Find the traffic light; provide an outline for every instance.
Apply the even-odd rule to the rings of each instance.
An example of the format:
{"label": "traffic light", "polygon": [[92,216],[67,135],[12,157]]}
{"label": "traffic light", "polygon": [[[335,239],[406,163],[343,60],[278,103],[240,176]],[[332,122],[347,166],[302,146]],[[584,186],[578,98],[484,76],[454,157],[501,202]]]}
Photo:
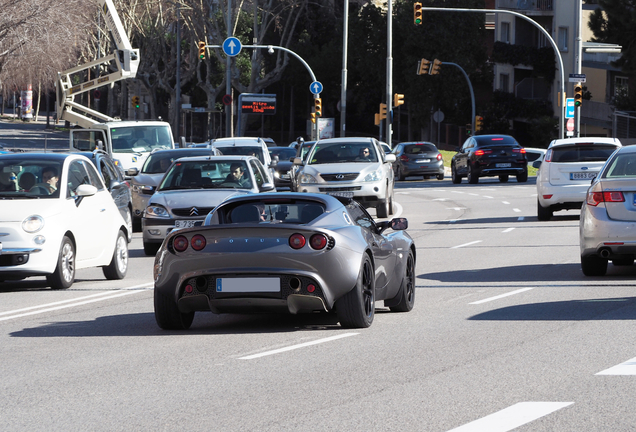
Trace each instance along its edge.
{"label": "traffic light", "polygon": [[430,63],[431,62],[424,58],[419,62],[418,71],[418,75],[425,75],[429,73]]}
{"label": "traffic light", "polygon": [[140,97],[138,96],[133,96],[131,101],[132,103],[132,107],[137,109],[138,108],[140,107]]}
{"label": "traffic light", "polygon": [[579,82],[574,85],[574,103],[575,107],[579,107],[582,105],[583,95],[583,88],[581,83]]}
{"label": "traffic light", "polygon": [[465,128],[465,132],[467,136],[471,136],[472,134],[472,125],[470,124],[466,124]]}
{"label": "traffic light", "polygon": [[476,116],[475,119],[475,132],[480,132],[483,128],[483,117],[481,116]]}
{"label": "traffic light", "polygon": [[430,67],[430,75],[431,75],[439,74],[440,72],[439,71],[442,64],[442,63],[440,60],[436,59],[434,59],[433,63]]}
{"label": "traffic light", "polygon": [[202,60],[205,58],[205,45],[206,45],[204,41],[200,41],[198,44],[199,50],[199,59]]}
{"label": "traffic light", "polygon": [[379,126],[381,121],[380,116],[380,114],[376,113],[375,114],[374,124],[377,126]]}
{"label": "traffic light", "polygon": [[400,105],[404,104],[404,95],[395,93],[394,96],[394,101],[393,106],[396,107]]}
{"label": "traffic light", "polygon": [[387,104],[381,103],[380,102],[379,111],[379,119],[382,120],[387,118]]}
{"label": "traffic light", "polygon": [[315,98],[314,101],[315,111],[316,117],[321,117],[322,113],[321,98]]}
{"label": "traffic light", "polygon": [[415,2],[414,5],[414,24],[417,25],[421,25],[422,23],[422,4],[419,2]]}
{"label": "traffic light", "polygon": [[316,122],[316,113],[311,113],[311,122],[315,124]]}

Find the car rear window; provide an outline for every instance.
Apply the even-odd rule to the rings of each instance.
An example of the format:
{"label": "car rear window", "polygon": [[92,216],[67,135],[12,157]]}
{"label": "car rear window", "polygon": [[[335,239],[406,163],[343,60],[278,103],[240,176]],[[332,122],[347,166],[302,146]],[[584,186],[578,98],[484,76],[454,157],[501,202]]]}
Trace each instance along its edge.
{"label": "car rear window", "polygon": [[426,144],[415,144],[411,145],[408,145],[404,146],[404,153],[407,154],[417,154],[427,152],[433,152],[437,151],[437,149],[434,145]]}
{"label": "car rear window", "polygon": [[584,162],[601,162],[606,161],[609,157],[617,148],[616,146],[609,144],[585,143],[583,144],[567,145],[552,147],[551,162],[563,163]]}
{"label": "car rear window", "polygon": [[474,138],[479,147],[499,145],[518,145],[517,141],[513,137],[509,136],[477,136]]}
{"label": "car rear window", "polygon": [[619,153],[609,164],[603,175],[603,178],[636,178],[636,154],[621,154]]}
{"label": "car rear window", "polygon": [[263,154],[263,150],[261,147],[251,146],[229,146],[227,147],[219,147],[224,155],[236,155],[251,156],[255,156],[262,162],[260,163],[265,163]]}
{"label": "car rear window", "polygon": [[325,204],[319,202],[307,200],[285,199],[264,199],[264,200],[244,202],[235,205],[225,206],[218,209],[218,214],[212,218],[212,224],[217,223],[221,218],[222,224],[243,223],[253,223],[257,224],[264,223],[306,224],[311,222],[320,216],[325,212]]}

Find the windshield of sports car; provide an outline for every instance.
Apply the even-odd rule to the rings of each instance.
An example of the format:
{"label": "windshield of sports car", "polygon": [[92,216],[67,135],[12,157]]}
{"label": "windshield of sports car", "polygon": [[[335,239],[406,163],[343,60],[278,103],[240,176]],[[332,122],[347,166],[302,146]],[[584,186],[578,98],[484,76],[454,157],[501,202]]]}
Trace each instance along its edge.
{"label": "windshield of sports car", "polygon": [[319,164],[342,163],[365,162],[377,162],[378,158],[374,146],[367,142],[355,143],[336,143],[325,144],[318,143],[309,158],[309,165]]}
{"label": "windshield of sports car", "polygon": [[557,162],[561,163],[566,162],[599,162],[606,161],[609,157],[617,148],[615,145],[608,144],[588,143],[579,143],[571,145],[564,145],[556,146],[548,150],[550,154],[549,157],[546,153],[546,160],[550,160],[552,162]]}
{"label": "windshield of sports car", "polygon": [[252,189],[253,185],[252,176],[245,161],[241,160],[223,160],[216,159],[212,160],[175,162],[163,178],[158,190],[161,191],[183,189],[231,188],[240,189]]}
{"label": "windshield of sports car", "polygon": [[271,223],[302,224],[307,224],[313,221],[325,213],[325,203],[303,199],[282,199],[270,199],[256,200],[247,202],[243,201],[219,207],[212,216],[210,224],[223,224],[246,223],[262,224]]}
{"label": "windshield of sports car", "polygon": [[44,198],[55,198],[59,197],[59,185],[62,169],[60,161],[52,161],[45,158],[39,159],[25,159],[18,156],[10,156],[2,156],[0,159],[0,199],[21,199]]}
{"label": "windshield of sports car", "polygon": [[169,149],[174,147],[172,136],[168,126],[150,125],[145,126],[125,127],[112,128],[111,133],[113,152],[122,153],[149,152],[156,149]]}
{"label": "windshield of sports car", "polygon": [[265,162],[262,147],[256,146],[230,146],[226,147],[224,146],[219,148],[224,155],[233,155],[254,156],[258,158],[264,165]]}

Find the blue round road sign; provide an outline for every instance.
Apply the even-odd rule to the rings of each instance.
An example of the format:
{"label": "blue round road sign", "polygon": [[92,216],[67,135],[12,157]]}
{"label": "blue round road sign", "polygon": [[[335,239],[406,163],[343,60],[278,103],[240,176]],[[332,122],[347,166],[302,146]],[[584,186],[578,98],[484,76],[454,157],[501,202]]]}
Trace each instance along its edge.
{"label": "blue round road sign", "polygon": [[318,81],[315,81],[310,84],[310,91],[311,93],[316,95],[321,93],[323,89],[323,85]]}
{"label": "blue round road sign", "polygon": [[242,45],[239,39],[235,37],[228,37],[223,43],[222,47],[225,54],[232,57],[238,55],[242,49]]}

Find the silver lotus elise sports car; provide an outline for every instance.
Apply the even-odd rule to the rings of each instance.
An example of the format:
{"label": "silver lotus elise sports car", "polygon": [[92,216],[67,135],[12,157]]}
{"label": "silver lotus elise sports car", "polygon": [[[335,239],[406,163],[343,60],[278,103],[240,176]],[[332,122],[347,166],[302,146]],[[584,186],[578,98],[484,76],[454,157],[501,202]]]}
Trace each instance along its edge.
{"label": "silver lotus elise sports car", "polygon": [[355,200],[322,194],[288,192],[255,194],[234,197],[221,204],[208,214],[202,226],[175,230],[167,236],[156,256],[154,268],[154,301],[156,322],[162,329],[188,329],[196,311],[211,311],[215,313],[281,312],[294,314],[319,312],[336,313],[341,326],[351,328],[366,328],[373,322],[376,300],[384,300],[384,305],[397,312],[410,311],[414,306],[416,249],[413,240],[405,231],[408,225],[406,218],[395,218],[390,221],[376,222]]}

